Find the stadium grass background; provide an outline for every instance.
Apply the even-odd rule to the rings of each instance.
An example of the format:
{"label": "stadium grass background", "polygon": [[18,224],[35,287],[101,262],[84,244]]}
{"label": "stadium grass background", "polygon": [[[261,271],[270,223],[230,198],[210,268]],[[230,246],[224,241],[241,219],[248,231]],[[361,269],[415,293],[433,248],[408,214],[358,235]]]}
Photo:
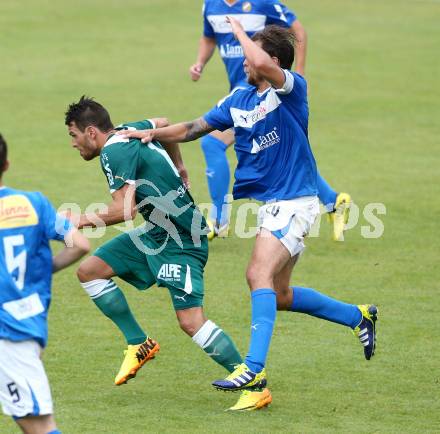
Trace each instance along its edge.
{"label": "stadium grass background", "polygon": [[[323,432],[432,433],[440,431],[438,318],[439,266],[439,103],[439,1],[427,1],[289,1],[285,2],[295,10],[309,33],[310,137],[320,170],[335,188],[348,190],[361,208],[369,202],[383,202],[387,208],[383,238],[367,240],[360,235],[363,218],[340,245],[330,241],[330,228],[323,218],[320,237],[308,240],[308,248],[291,279],[294,284],[314,287],[351,303],[376,302],[380,310],[378,353],[370,363],[364,360],[361,347],[347,329],[301,315],[279,314],[268,363],[269,379],[275,402],[268,411],[232,415],[223,411],[239,397],[214,391],[209,382],[224,374],[178,329],[167,291],[154,287],[144,294],[122,284],[140,323],[161,343],[161,353],[127,385],[116,389],[112,382],[121,362],[124,343],[118,331],[95,308],[77,282],[73,267],[55,277],[50,322],[50,340],[44,358],[53,391],[59,428],[66,434],[106,433],[121,434],[156,432],[222,433]],[[201,27],[200,0],[129,0],[25,1],[4,0],[0,1],[0,129],[9,143],[11,167],[4,180],[8,186],[43,191],[57,206],[65,202],[77,202],[83,209],[90,203],[110,200],[98,160],[86,164],[70,146],[62,117],[67,105],[84,94],[93,96],[108,108],[115,123],[166,114],[173,122],[192,119],[205,112],[228,91],[225,74],[217,54],[197,85],[189,80],[187,70],[195,58]],[[212,243],[206,274],[206,313],[232,335],[242,352],[246,352],[249,333],[249,298],[243,273],[254,241],[234,237]],[[197,143],[183,145],[184,156],[191,176],[193,194],[198,202],[208,201],[202,154]],[[17,431],[11,419],[0,415],[0,433]],[[108,230],[106,240],[118,231]],[[92,240],[95,248],[104,240]]]}

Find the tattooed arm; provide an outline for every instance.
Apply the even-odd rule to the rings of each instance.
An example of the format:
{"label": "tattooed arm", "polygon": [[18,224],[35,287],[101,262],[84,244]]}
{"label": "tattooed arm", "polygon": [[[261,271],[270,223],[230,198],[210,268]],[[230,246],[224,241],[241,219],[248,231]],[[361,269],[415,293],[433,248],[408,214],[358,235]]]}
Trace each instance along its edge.
{"label": "tattooed arm", "polygon": [[127,131],[121,131],[117,133],[127,137],[141,138],[144,144],[153,140],[157,140],[164,144],[192,141],[207,134],[216,129],[210,125],[202,117],[190,122],[184,122],[172,125],[167,127],[149,130]]}
{"label": "tattooed arm", "polygon": [[209,133],[216,129],[212,127],[205,121],[205,119],[201,117],[193,121],[184,123],[187,130],[185,137],[182,141],[192,141]]}

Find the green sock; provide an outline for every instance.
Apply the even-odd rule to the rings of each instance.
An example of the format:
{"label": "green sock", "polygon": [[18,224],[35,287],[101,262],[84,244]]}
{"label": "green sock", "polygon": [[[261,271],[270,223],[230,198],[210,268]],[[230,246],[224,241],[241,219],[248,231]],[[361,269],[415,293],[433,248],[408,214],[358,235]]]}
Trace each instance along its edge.
{"label": "green sock", "polygon": [[192,337],[193,341],[199,345],[208,356],[223,367],[230,372],[234,371],[236,365],[242,364],[242,358],[237,349],[234,343],[230,337],[212,321],[208,320],[203,325],[196,334]]}
{"label": "green sock", "polygon": [[123,334],[128,344],[133,345],[142,343],[146,340],[147,336],[135,319],[129,307],[125,297],[119,287],[118,287],[111,279],[102,292],[104,294],[93,298],[92,299],[101,312],[109,318],[119,329]]}

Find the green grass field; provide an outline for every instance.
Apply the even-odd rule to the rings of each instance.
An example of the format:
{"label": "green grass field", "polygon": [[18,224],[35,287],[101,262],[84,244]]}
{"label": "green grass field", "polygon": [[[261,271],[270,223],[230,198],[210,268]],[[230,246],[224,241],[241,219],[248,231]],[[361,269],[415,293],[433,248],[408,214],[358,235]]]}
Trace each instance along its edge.
{"label": "green grass field", "polygon": [[[439,185],[440,90],[439,86],[440,2],[435,0],[399,1],[287,0],[309,32],[308,76],[310,87],[310,137],[321,172],[335,188],[349,191],[361,209],[369,202],[385,203],[384,234],[380,239],[363,239],[360,226],[368,225],[364,218],[347,234],[345,244],[330,241],[330,227],[323,218],[320,236],[309,240],[307,250],[291,278],[294,284],[313,287],[351,303],[375,302],[380,308],[378,351],[371,363],[364,360],[361,347],[347,329],[304,316],[285,313],[279,315],[268,361],[269,379],[275,402],[268,410],[243,414],[224,413],[238,396],[213,391],[210,381],[224,375],[178,328],[167,291],[154,287],[144,294],[122,284],[139,321],[161,344],[160,356],[143,368],[136,379],[120,389],[112,385],[121,360],[125,342],[109,320],[101,316],[77,282],[73,267],[55,276],[50,322],[50,340],[44,358],[56,405],[56,418],[63,434],[202,433],[440,433],[440,352],[439,339],[440,243],[438,220],[440,216]],[[201,27],[200,0],[79,0],[75,2],[42,0],[0,0],[0,129],[9,143],[11,166],[3,181],[11,187],[43,191],[57,206],[65,202],[77,202],[83,209],[92,202],[107,202],[110,197],[97,160],[86,164],[70,146],[63,119],[66,106],[84,93],[93,96],[110,110],[114,123],[164,115],[175,121],[194,119],[206,111],[227,92],[226,78],[218,55],[210,63],[201,82],[193,84],[186,71],[195,58]],[[212,243],[206,274],[206,312],[233,336],[243,354],[248,346],[250,306],[244,271],[254,240],[234,237]],[[198,202],[208,202],[203,156],[197,143],[183,145],[184,156],[191,176],[193,193]],[[0,433],[7,434],[18,431],[12,420],[1,415]],[[92,240],[94,247],[118,233],[111,228],[104,239]]]}

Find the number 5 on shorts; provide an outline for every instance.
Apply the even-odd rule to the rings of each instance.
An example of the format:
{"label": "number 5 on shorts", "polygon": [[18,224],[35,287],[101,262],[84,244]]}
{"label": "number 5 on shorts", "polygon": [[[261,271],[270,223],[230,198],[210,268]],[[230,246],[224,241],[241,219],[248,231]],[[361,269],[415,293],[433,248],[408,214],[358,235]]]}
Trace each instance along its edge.
{"label": "number 5 on shorts", "polygon": [[12,382],[7,384],[7,387],[12,398],[13,398],[12,402],[15,403],[19,402],[21,398],[20,397],[17,386],[15,382]]}

